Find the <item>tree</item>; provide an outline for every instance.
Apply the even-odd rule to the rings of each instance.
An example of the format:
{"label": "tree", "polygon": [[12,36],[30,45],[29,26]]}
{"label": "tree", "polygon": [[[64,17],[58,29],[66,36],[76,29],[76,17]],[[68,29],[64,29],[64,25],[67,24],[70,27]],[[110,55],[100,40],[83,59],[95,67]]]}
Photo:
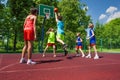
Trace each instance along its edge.
{"label": "tree", "polygon": [[[86,32],[84,30],[87,26],[87,25],[90,20],[90,16],[86,16],[86,11],[82,9],[83,5],[82,4],[79,0],[70,0],[72,1],[66,0],[59,0],[61,1],[57,0],[8,0],[8,4],[7,9],[8,7],[8,12],[4,12],[4,16],[6,16],[5,23],[0,23],[0,24],[4,25],[7,25],[9,32],[10,30],[10,35],[14,36],[11,38],[13,39],[11,39],[14,45],[13,48],[14,52],[16,50],[16,46],[18,41],[22,41],[23,39],[23,23],[25,18],[29,13],[30,8],[36,6],[34,7],[38,7],[40,5],[38,4],[43,4],[51,6],[58,7],[61,14],[62,16],[63,14],[63,18],[65,25],[65,30],[69,31],[68,32],[68,33],[66,32],[67,35],[72,34],[71,37],[67,37],[70,38],[72,41],[73,39],[71,38],[76,37],[73,35],[77,32],[81,32],[82,33]],[[49,27],[52,27],[56,29],[56,25],[55,18],[49,18],[51,19],[47,20],[44,28],[46,28],[43,30],[47,31]],[[40,38],[41,32],[41,27],[43,19],[44,18],[38,15],[37,28],[37,34],[38,38]],[[47,37],[45,37],[45,40],[47,40]],[[9,16],[5,14],[8,14],[9,12]],[[1,16],[3,15],[1,14],[0,14]],[[76,6],[74,7],[71,6]],[[74,11],[74,15],[73,13]],[[3,26],[5,27],[7,26]],[[65,5],[66,4],[68,5]]]}
{"label": "tree", "polygon": [[[119,38],[120,30],[120,18],[116,18],[118,19],[115,19],[103,25],[98,22],[96,24],[95,29],[97,40],[103,39],[102,40],[104,44],[103,43],[104,48],[116,48],[116,46],[119,47],[120,45],[120,36]],[[97,45],[98,43],[100,41],[97,41]]]}
{"label": "tree", "polygon": [[33,0],[9,0],[9,6],[11,10],[10,12],[12,16],[11,18],[13,21],[11,24],[13,25],[11,26],[13,31],[14,37],[14,41],[13,39],[14,43],[13,42],[14,46],[13,50],[15,51],[16,49],[17,40],[17,36],[20,35],[23,29],[23,23],[26,16],[28,15],[30,8],[34,6],[34,4]]}
{"label": "tree", "polygon": [[[84,10],[83,9],[84,6],[83,3],[82,3],[78,0],[62,0],[58,3],[58,7],[59,11],[63,17],[65,27],[65,31],[67,31],[66,34],[68,34],[66,37],[67,40],[73,40],[75,43],[75,39],[72,38],[75,38],[76,32],[80,32],[83,39],[85,35],[84,36],[85,32],[85,29],[87,26],[90,20],[90,16],[88,16],[86,15],[86,11]],[[67,43],[73,45],[70,41],[67,41]],[[67,33],[71,33],[70,36],[68,36],[69,34]]]}
{"label": "tree", "polygon": [[103,33],[107,34],[104,36],[110,39],[108,41],[111,46],[111,47],[115,47],[111,45],[115,45],[120,46],[119,42],[120,44],[120,36],[119,38],[120,30],[120,18],[117,18],[113,20],[106,24],[105,25],[105,32]]}
{"label": "tree", "polygon": [[65,25],[65,29],[75,32],[79,30],[77,30],[80,26],[84,25],[86,28],[89,21],[90,21],[90,17],[88,16],[86,16],[86,11],[85,11],[81,8],[83,7],[82,3],[78,0],[69,0],[71,1],[67,0],[61,0],[61,3],[60,1],[58,7],[61,14],[61,16],[62,14],[64,19]]}

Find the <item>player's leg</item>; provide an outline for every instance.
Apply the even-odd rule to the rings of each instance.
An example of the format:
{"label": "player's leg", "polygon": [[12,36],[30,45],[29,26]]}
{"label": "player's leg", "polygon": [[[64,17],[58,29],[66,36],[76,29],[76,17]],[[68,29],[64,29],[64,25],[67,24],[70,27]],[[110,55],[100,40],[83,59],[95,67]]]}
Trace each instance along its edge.
{"label": "player's leg", "polygon": [[44,50],[42,57],[45,57],[46,50],[47,50],[49,46],[47,45],[45,49]]}
{"label": "player's leg", "polygon": [[79,55],[80,57],[79,51],[78,53],[79,46],[77,46],[75,47],[76,53],[77,58]]}
{"label": "player's leg", "polygon": [[27,64],[35,64],[37,63],[31,60],[32,56],[32,47],[33,41],[28,41],[28,59]]}
{"label": "player's leg", "polygon": [[98,53],[97,52],[96,45],[93,46],[93,47],[95,54],[94,60],[95,59],[99,59]]}
{"label": "player's leg", "polygon": [[80,52],[82,53],[82,57],[85,57],[85,55],[81,48],[83,47],[79,48]]}
{"label": "player's leg", "polygon": [[33,42],[32,41],[28,41],[28,59],[31,59],[32,55],[32,46]]}
{"label": "player's leg", "polygon": [[25,56],[28,46],[28,45],[27,41],[24,41],[24,46],[22,50],[22,55],[21,56],[20,63],[26,63]]}
{"label": "player's leg", "polygon": [[88,56],[87,54],[86,58],[91,58],[91,49],[90,51],[91,48],[89,44],[88,49]]}
{"label": "player's leg", "polygon": [[62,44],[66,44],[62,41],[64,40],[61,40],[61,39],[57,37],[57,41]]}
{"label": "player's leg", "polygon": [[57,34],[56,39],[57,37],[57,41],[63,45],[63,48],[66,48],[67,46],[64,41],[64,35],[62,34]]}
{"label": "player's leg", "polygon": [[53,57],[56,57],[56,47],[57,46],[53,45]]}
{"label": "player's leg", "polygon": [[65,57],[68,53],[67,48],[67,46],[64,41],[64,35],[62,34],[57,34],[57,36],[56,37],[58,42],[62,43],[64,52]]}

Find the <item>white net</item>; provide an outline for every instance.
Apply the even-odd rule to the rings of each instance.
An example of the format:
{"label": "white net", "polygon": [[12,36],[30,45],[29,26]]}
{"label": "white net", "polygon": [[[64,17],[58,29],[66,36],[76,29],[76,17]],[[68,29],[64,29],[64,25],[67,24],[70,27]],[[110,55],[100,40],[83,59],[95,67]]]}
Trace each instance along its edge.
{"label": "white net", "polygon": [[50,14],[48,13],[46,13],[46,19],[49,19],[50,18]]}

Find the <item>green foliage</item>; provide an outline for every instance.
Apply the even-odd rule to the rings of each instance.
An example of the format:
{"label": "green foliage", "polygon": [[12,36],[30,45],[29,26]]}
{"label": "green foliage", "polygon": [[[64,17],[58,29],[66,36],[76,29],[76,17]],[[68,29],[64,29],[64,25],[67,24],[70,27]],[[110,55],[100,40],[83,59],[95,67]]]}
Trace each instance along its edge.
{"label": "green foliage", "polygon": [[69,0],[71,1],[67,0],[61,0],[63,1],[59,2],[58,7],[59,11],[61,14],[61,16],[62,14],[64,19],[65,25],[65,29],[75,32],[79,31],[77,30],[81,25],[85,25],[83,26],[88,27],[86,26],[89,21],[90,21],[90,17],[86,16],[86,12],[80,7],[83,7],[81,2],[80,2],[77,0]]}
{"label": "green foliage", "polygon": [[[97,39],[100,40],[101,38],[104,44],[103,45],[103,46],[109,48],[117,48],[118,47],[119,49],[120,45],[120,35],[119,37],[120,31],[120,18],[116,18],[118,19],[115,19],[111,21],[110,22],[103,25],[102,25],[98,23],[96,23],[96,27],[95,30]],[[98,40],[99,43],[100,45],[100,43]]]}
{"label": "green foliage", "polygon": [[11,10],[11,15],[14,17],[15,16],[17,20],[23,20],[24,17],[27,16],[28,12],[29,13],[30,8],[34,6],[33,0],[9,0],[9,6]]}
{"label": "green foliage", "polygon": [[2,4],[0,4],[0,10],[4,8],[4,5]]}
{"label": "green foliage", "polygon": [[[83,39],[85,35],[85,31],[84,31],[90,21],[90,16],[86,16],[86,11],[85,11],[81,8],[84,7],[80,1],[78,0],[60,0],[62,1],[54,0],[8,0],[8,7],[4,8],[3,11],[0,12],[0,18],[2,17],[1,21],[0,22],[0,27],[1,31],[3,30],[8,32],[4,35],[7,36],[9,40],[9,49],[13,49],[14,51],[23,47],[23,24],[24,20],[29,13],[30,8],[33,7],[37,7],[40,5],[38,4],[43,4],[51,6],[58,7],[59,11],[63,17],[63,19],[65,26],[66,41],[70,47],[73,47],[75,44],[76,33],[79,32],[80,32]],[[41,28],[43,20],[43,17],[42,17],[38,15],[36,27],[37,27],[37,39],[40,40],[41,38]],[[53,27],[54,29],[58,28],[56,26],[55,18],[50,18],[48,21],[47,19],[44,28],[44,33],[50,28],[48,27]],[[44,36],[44,46],[46,46],[47,37],[45,33]],[[38,48],[38,42],[35,42],[34,44],[34,48]],[[72,44],[70,43],[73,42]]]}

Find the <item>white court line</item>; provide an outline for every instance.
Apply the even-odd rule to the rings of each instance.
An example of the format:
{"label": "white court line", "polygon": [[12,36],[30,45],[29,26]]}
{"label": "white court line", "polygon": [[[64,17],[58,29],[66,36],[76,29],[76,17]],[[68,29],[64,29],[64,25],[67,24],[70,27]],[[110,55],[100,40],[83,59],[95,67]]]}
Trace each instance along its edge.
{"label": "white court line", "polygon": [[[35,71],[49,70],[55,70],[59,69],[57,70],[62,69],[66,69],[75,68],[82,67],[86,67],[87,65],[71,66],[72,67],[67,66],[61,67],[52,68],[38,69],[33,69],[19,70],[13,70],[3,71],[1,71],[5,69],[13,66],[19,64],[17,61],[16,63],[5,66],[1,68],[0,69],[0,73],[6,73],[19,72],[24,72],[28,71],[26,72]],[[92,66],[97,65],[95,66],[100,65],[102,66],[103,65],[109,65],[116,64],[120,64],[120,63],[109,63],[107,64],[103,63],[105,64],[98,64],[90,65],[88,66]],[[0,64],[1,64],[3,56],[2,54],[1,56],[2,58],[0,60]],[[118,60],[111,59],[107,61],[112,61],[110,60],[115,61],[116,61]],[[40,64],[35,64],[38,65]],[[26,66],[27,66],[27,65],[26,64]],[[28,66],[29,66],[29,65],[28,64]]]}
{"label": "white court line", "polygon": [[[22,72],[29,72],[38,71],[42,71],[55,70],[66,69],[70,69],[82,67],[86,67],[88,65],[82,65],[84,66],[78,65],[80,66],[69,66],[61,67],[51,68],[37,69],[33,69],[19,70],[13,70],[5,71],[1,71],[0,73],[9,73]],[[90,66],[96,66],[109,65],[114,65],[112,64],[116,65],[114,64],[120,64],[120,63],[111,63],[107,64],[101,64],[89,65]],[[4,69],[11,66],[15,65],[16,64],[12,64],[8,66],[4,67],[6,68],[1,68]]]}
{"label": "white court line", "polygon": [[7,68],[15,65],[19,63],[15,63],[13,64],[12,64],[5,66],[1,68],[0,67],[0,71],[1,71]]}

